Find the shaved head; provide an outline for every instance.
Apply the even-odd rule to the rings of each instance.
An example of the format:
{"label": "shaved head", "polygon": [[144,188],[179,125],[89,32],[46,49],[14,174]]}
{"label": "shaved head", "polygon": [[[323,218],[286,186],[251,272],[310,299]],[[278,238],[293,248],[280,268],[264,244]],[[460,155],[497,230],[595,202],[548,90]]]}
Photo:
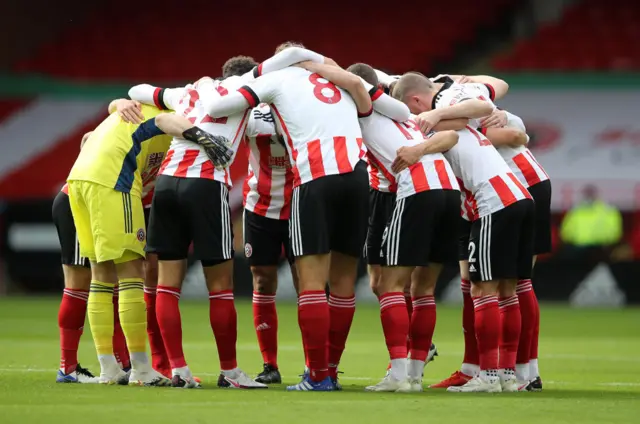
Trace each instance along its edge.
{"label": "shaved head", "polygon": [[352,73],[360,77],[368,83],[374,86],[374,87],[378,86],[379,81],[376,73],[374,69],[369,65],[362,63],[355,63],[347,68],[347,71]]}
{"label": "shaved head", "polygon": [[417,94],[427,94],[431,92],[434,87],[432,82],[424,75],[416,72],[411,72],[405,74],[398,80],[393,88],[392,95],[396,99],[404,102],[407,97]]}

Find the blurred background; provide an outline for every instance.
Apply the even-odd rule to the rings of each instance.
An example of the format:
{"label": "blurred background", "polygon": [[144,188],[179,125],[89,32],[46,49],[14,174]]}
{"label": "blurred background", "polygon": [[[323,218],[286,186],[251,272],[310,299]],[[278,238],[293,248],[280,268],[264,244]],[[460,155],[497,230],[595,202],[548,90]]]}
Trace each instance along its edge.
{"label": "blurred background", "polygon": [[[503,78],[512,86],[508,96],[499,105],[523,117],[531,138],[531,149],[553,180],[554,252],[540,259],[533,281],[540,299],[567,302],[577,306],[618,306],[640,302],[640,37],[640,2],[633,0],[509,0],[405,1],[397,5],[378,1],[328,0],[315,4],[292,0],[274,2],[222,0],[138,0],[133,4],[103,0],[59,0],[51,2],[0,0],[3,37],[0,55],[0,295],[60,293],[63,287],[56,233],[51,220],[51,201],[60,189],[77,154],[81,137],[105,118],[108,101],[125,96],[130,85],[143,82],[175,87],[205,75],[217,77],[226,58],[237,54],[249,55],[260,61],[270,56],[277,44],[287,40],[298,41],[346,66],[358,60],[395,74],[416,69],[426,74],[492,74]],[[251,294],[251,277],[243,256],[241,224],[236,225],[236,296]],[[233,166],[234,186],[232,197],[236,218],[240,218],[242,182],[247,170],[246,152],[240,152]],[[437,293],[441,300],[459,302],[459,278],[455,266],[445,271]],[[198,263],[194,263],[184,292],[195,296],[206,293]],[[287,265],[282,267],[280,296],[294,298]],[[363,271],[358,293],[361,299],[373,299]]]}

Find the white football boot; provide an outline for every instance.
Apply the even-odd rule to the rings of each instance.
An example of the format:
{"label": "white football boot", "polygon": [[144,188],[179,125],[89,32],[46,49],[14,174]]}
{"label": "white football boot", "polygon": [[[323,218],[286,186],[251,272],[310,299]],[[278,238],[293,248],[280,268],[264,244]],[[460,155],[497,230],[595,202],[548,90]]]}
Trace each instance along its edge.
{"label": "white football boot", "polygon": [[406,381],[408,381],[408,385],[404,387],[399,388],[396,392],[403,393],[418,392],[422,392],[423,388],[422,379],[412,378],[410,378]]}
{"label": "white football boot", "polygon": [[452,386],[447,388],[447,392],[456,392],[461,393],[474,392],[478,392],[495,393],[502,392],[502,388],[499,378],[491,378],[491,379],[480,377],[482,376],[477,376],[472,379],[462,386]]}
{"label": "white football boot", "polygon": [[268,389],[267,385],[255,381],[239,368],[235,368],[234,370],[226,371],[221,372],[217,383],[218,387],[224,388],[247,389]]}
{"label": "white football boot", "polygon": [[128,383],[129,385],[146,386],[157,386],[164,387],[172,385],[169,379],[159,372],[150,367],[139,367],[143,369],[132,368],[129,378]]}
{"label": "white football boot", "polygon": [[365,387],[365,391],[374,392],[411,392],[411,385],[408,379],[398,380],[389,372],[385,376],[380,382],[375,385]]}

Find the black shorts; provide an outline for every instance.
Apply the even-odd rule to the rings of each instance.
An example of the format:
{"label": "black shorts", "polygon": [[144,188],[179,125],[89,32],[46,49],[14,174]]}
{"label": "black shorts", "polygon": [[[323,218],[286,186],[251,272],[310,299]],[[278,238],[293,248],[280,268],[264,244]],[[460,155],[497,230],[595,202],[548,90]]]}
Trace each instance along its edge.
{"label": "black shorts", "polygon": [[217,181],[198,178],[183,178],[161,175],[157,177],[152,204],[148,231],[147,252],[157,254],[159,260],[172,260],[187,259],[190,245],[193,242],[193,257],[203,262],[203,266],[213,266],[233,258],[233,232],[227,186]]}
{"label": "black shorts", "polygon": [[76,230],[70,206],[69,196],[61,191],[58,193],[53,202],[52,209],[52,218],[56,228],[61,248],[61,261],[63,265],[90,267],[90,263],[88,258],[80,256],[80,249],[77,237]]}
{"label": "black shorts", "polygon": [[294,188],[293,192],[290,225],[290,234],[292,250],[295,257],[307,255],[325,254],[334,251],[357,258],[361,256],[366,236],[368,211],[368,179],[365,162],[360,161],[352,172],[322,177]]}
{"label": "black shorts", "polygon": [[480,218],[472,223],[469,244],[469,269],[471,280],[475,282],[500,280],[505,279],[527,279],[531,278],[532,267],[535,209],[533,200],[524,199],[510,205],[503,209]]}
{"label": "black shorts", "polygon": [[537,255],[550,252],[552,248],[551,221],[551,204],[552,188],[550,179],[538,183],[528,188],[535,202],[535,222],[534,229],[535,233],[534,240],[534,255]]}
{"label": "black shorts", "polygon": [[368,228],[365,249],[365,254],[368,265],[383,265],[383,260],[381,250],[383,235],[395,206],[396,200],[396,193],[381,192],[372,188],[369,190],[369,211]]}
{"label": "black shorts", "polygon": [[469,254],[469,240],[471,232],[472,222],[461,217],[459,218],[458,245],[458,257],[459,261],[467,261]]}
{"label": "black shorts", "polygon": [[245,209],[243,216],[243,231],[245,255],[248,260],[250,266],[278,266],[283,249],[290,265],[294,260],[290,247],[289,232],[289,221],[269,218],[257,214]]}
{"label": "black shorts", "polygon": [[383,263],[387,266],[426,266],[430,263],[444,263],[455,262],[457,255],[457,241],[460,207],[460,192],[453,190],[427,190],[402,199],[397,200],[395,207],[384,234],[382,243]]}

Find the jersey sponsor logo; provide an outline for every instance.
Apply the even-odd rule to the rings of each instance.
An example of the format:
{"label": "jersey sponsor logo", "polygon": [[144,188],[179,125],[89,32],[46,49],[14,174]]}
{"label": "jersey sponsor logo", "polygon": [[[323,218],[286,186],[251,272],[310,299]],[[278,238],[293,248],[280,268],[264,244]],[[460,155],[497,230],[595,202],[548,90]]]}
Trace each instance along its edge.
{"label": "jersey sponsor logo", "polygon": [[271,156],[268,161],[269,163],[269,167],[272,168],[277,168],[286,169],[291,167],[291,162],[288,156]]}
{"label": "jersey sponsor logo", "polygon": [[248,258],[252,256],[252,251],[253,253],[252,247],[250,243],[246,243],[244,247],[245,254],[245,258],[246,256]]}
{"label": "jersey sponsor logo", "polygon": [[137,230],[136,235],[137,239],[139,242],[143,242],[145,239],[145,230],[141,228]]}
{"label": "jersey sponsor logo", "polygon": [[154,167],[159,166],[162,162],[164,157],[164,153],[162,152],[154,152],[156,153],[152,153],[148,156],[147,165],[149,167]]}

